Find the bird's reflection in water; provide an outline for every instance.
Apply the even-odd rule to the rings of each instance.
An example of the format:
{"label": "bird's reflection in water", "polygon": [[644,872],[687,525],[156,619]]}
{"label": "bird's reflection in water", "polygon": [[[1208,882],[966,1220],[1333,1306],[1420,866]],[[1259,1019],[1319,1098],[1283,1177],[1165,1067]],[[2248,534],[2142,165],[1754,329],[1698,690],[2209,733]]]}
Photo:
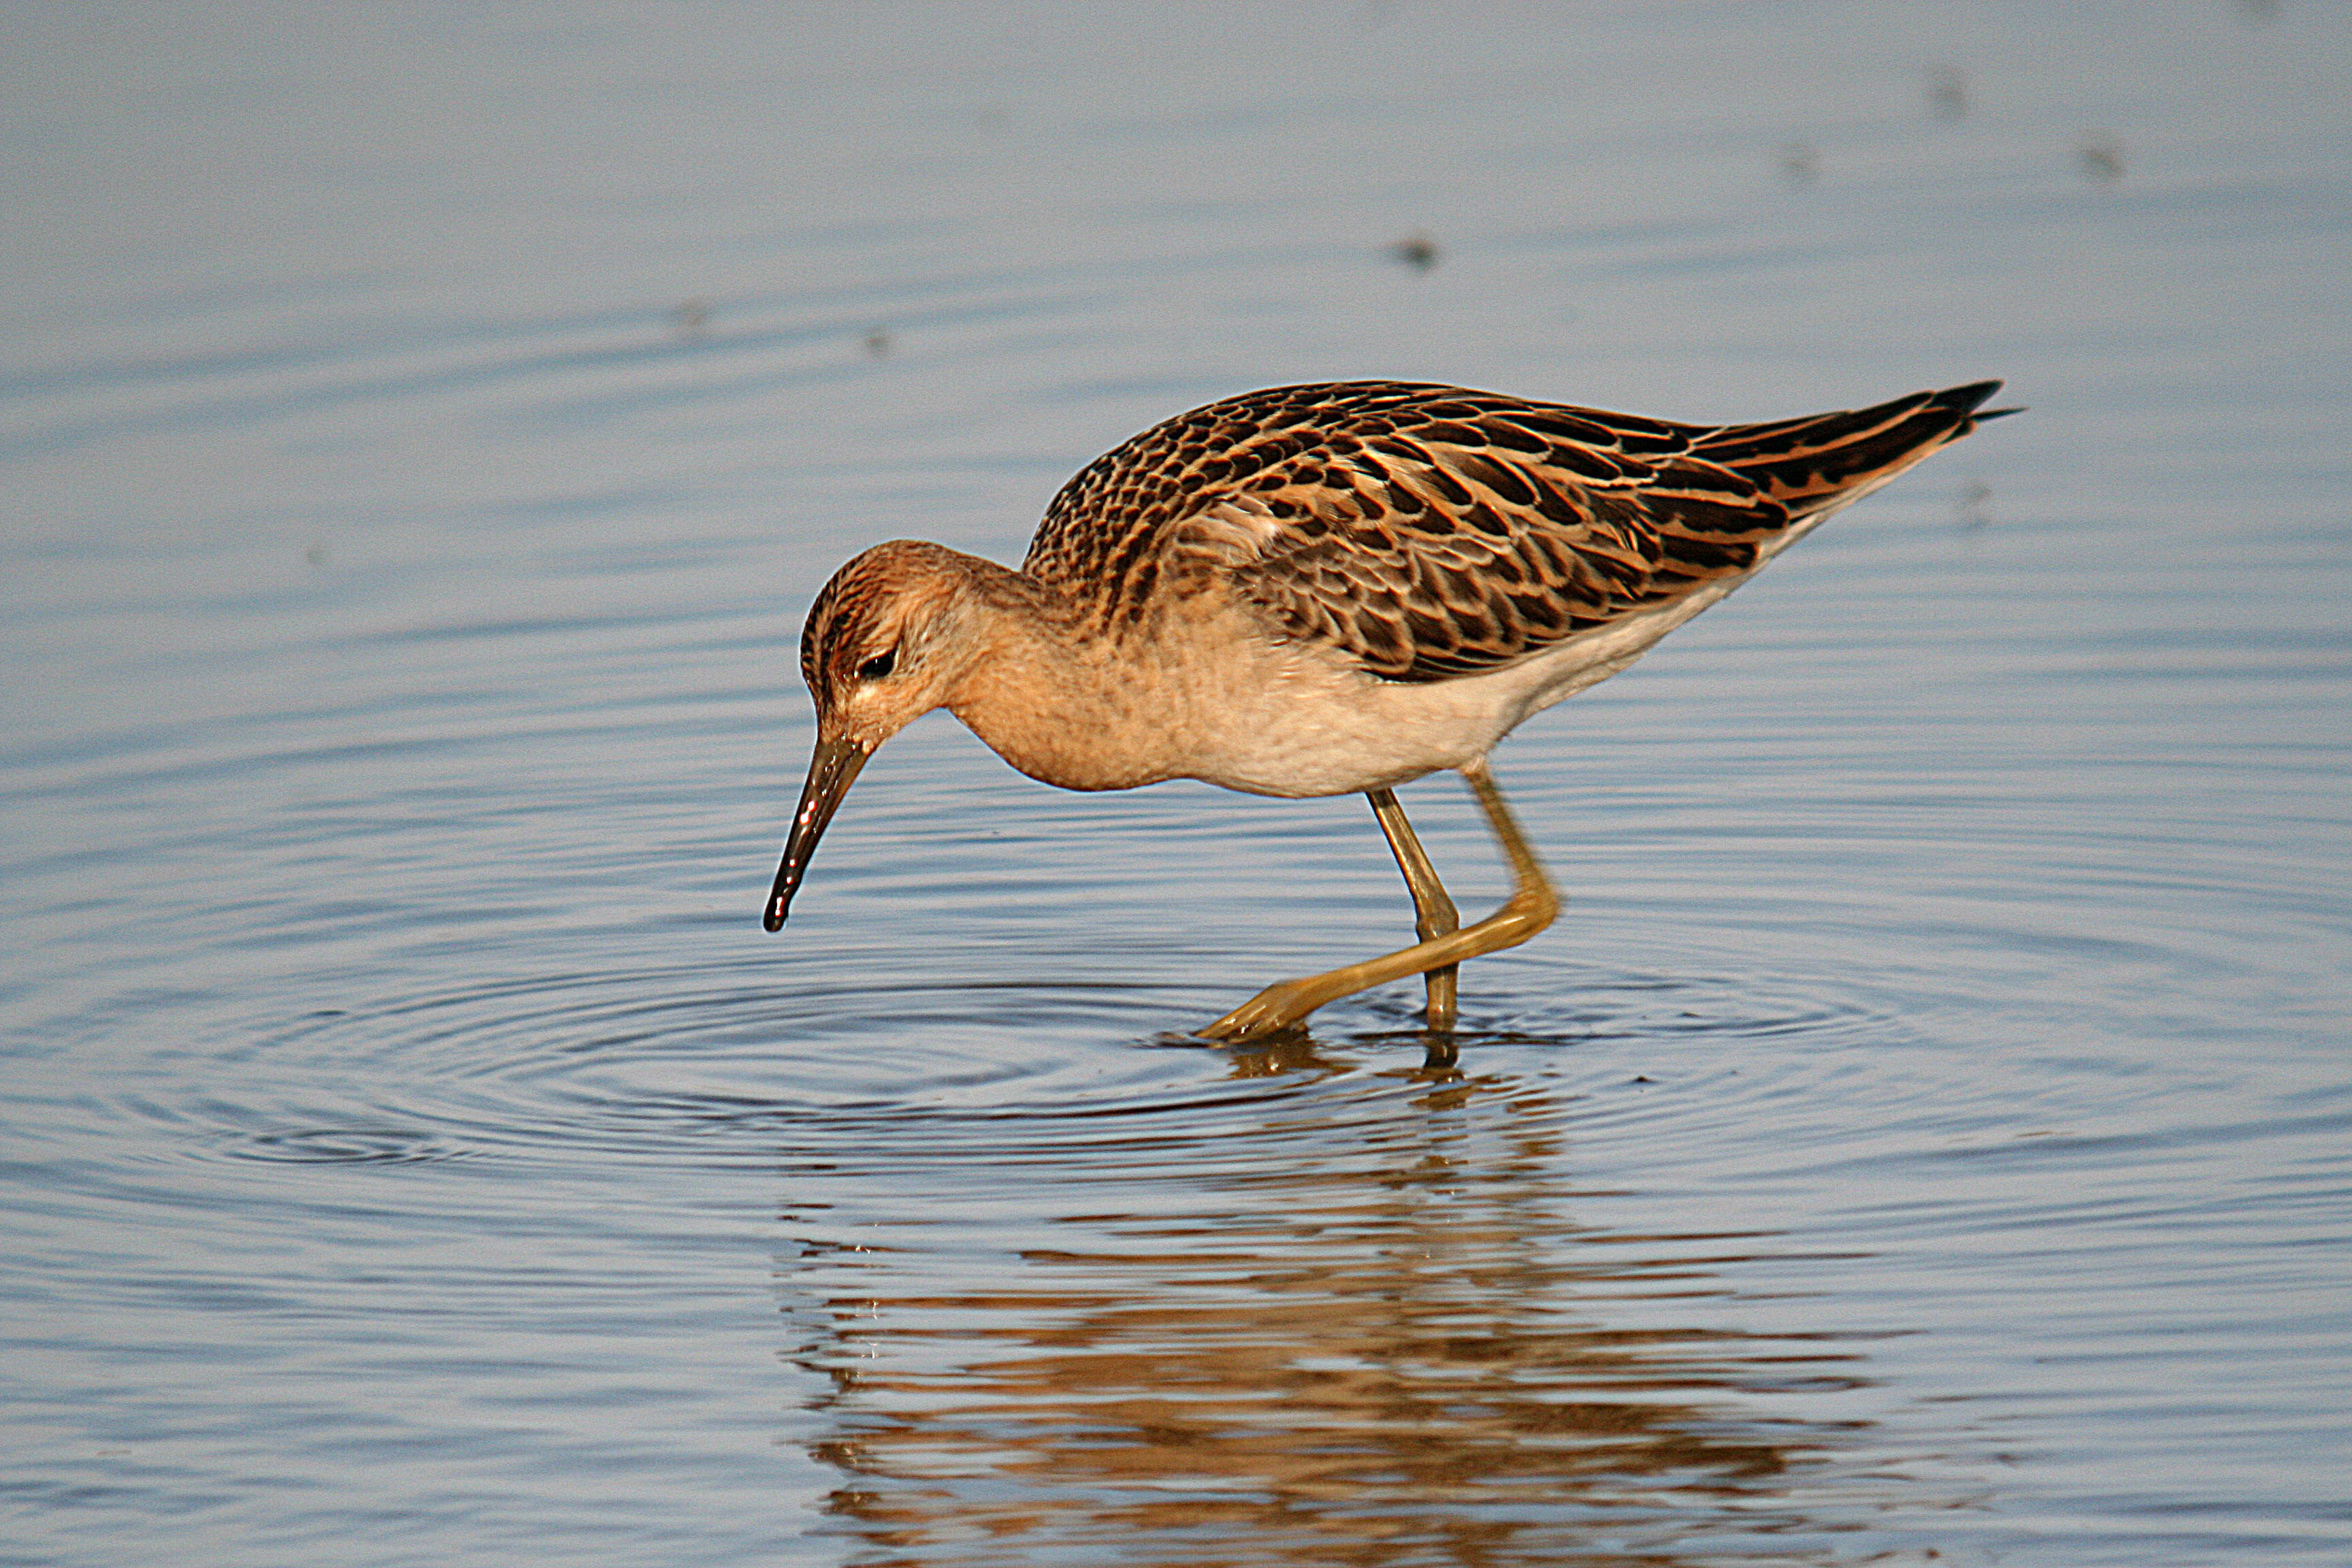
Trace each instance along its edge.
{"label": "bird's reflection in water", "polygon": [[[787,1268],[788,1317],[807,1331],[791,1359],[830,1381],[817,1403],[832,1430],[814,1454],[843,1473],[828,1507],[871,1563],[1641,1563],[1852,1561],[1853,1520],[1811,1517],[1801,1477],[1854,1441],[1862,1423],[1805,1416],[1804,1395],[1867,1386],[1853,1343],[1724,1329],[1725,1268],[1772,1248],[1765,1236],[1610,1233],[1580,1226],[1564,1146],[1569,1099],[1478,1076],[1468,1074],[1440,1062],[1395,1074],[1376,1106],[1362,1095],[1257,1103],[1253,1123],[1173,1140],[1150,1131],[1010,1152],[995,1172],[965,1172],[998,1199],[945,1194],[928,1217],[853,1248],[814,1242]],[[1316,1075],[1334,1067],[1304,1044],[1235,1058],[1236,1072]]]}

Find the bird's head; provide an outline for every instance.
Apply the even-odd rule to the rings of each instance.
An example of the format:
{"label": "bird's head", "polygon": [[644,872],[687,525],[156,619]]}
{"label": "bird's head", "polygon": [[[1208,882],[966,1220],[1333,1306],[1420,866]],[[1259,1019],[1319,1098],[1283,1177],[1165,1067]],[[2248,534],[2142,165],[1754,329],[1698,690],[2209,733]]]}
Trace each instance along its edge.
{"label": "bird's head", "polygon": [[969,559],[936,544],[901,541],[873,547],[840,569],[814,600],[803,629],[800,658],[817,718],[814,752],[764,916],[766,930],[778,931],[824,829],[866,761],[881,744],[919,716],[948,704],[957,685],[980,653],[975,626],[981,610],[969,588]]}

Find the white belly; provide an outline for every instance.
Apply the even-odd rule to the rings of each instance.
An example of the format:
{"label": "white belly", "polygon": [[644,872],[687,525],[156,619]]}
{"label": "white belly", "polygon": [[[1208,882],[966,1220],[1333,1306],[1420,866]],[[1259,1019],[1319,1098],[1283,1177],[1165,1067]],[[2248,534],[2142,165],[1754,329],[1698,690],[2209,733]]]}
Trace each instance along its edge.
{"label": "white belly", "polygon": [[1709,585],[1688,597],[1580,635],[1527,661],[1488,673],[1421,684],[1381,681],[1348,668],[1318,649],[1296,645],[1267,649],[1260,660],[1236,661],[1209,690],[1193,689],[1177,763],[1167,776],[1191,777],[1244,793],[1286,797],[1320,796],[1388,787],[1478,760],[1523,720],[1628,667],[1668,632],[1717,601],[1746,578]]}

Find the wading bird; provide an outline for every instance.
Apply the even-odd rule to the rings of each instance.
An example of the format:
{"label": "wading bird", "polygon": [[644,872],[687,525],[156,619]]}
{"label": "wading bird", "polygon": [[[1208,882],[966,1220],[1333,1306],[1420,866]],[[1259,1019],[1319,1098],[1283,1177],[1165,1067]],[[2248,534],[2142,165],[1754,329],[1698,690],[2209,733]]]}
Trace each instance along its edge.
{"label": "wading bird", "polygon": [[[1227,398],[1163,422],[1093,462],[1054,500],[1019,571],[926,542],[883,542],[843,566],[812,604],[800,654],[817,719],[814,752],[764,917],[779,930],[824,829],[874,751],[913,719],[944,706],[1024,774],[1075,791],[1125,789],[1182,777],[1272,797],[1366,794],[1413,898],[1420,942],[1395,953],[1271,986],[1200,1032],[1234,1042],[1283,1031],[1337,997],[1412,974],[1425,975],[1428,1027],[1453,1028],[1458,963],[1529,940],[1555,919],[1559,900],[1487,771],[1487,752],[1524,719],[1627,667],[1671,629],[1719,600],[1819,522],[2003,410],[1979,411],[2000,383],[1988,381],[1842,412],[1750,425],[1688,426],[1443,385],[1368,382],[1278,387]],[[1392,790],[1441,768],[1464,773],[1516,876],[1502,909],[1465,929]]]}

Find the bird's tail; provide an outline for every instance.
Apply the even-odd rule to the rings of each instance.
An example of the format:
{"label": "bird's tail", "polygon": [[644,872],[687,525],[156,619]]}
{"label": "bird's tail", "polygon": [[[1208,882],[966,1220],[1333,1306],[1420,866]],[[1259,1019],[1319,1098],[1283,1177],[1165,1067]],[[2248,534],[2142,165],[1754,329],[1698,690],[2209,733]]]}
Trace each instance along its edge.
{"label": "bird's tail", "polygon": [[2015,408],[1979,411],[2002,383],[1990,380],[1939,391],[1918,393],[1864,409],[1718,428],[1695,442],[1690,455],[1739,473],[1800,518],[1843,505],[1881,486],[1934,451],[1971,433],[1979,422],[2021,411]]}

